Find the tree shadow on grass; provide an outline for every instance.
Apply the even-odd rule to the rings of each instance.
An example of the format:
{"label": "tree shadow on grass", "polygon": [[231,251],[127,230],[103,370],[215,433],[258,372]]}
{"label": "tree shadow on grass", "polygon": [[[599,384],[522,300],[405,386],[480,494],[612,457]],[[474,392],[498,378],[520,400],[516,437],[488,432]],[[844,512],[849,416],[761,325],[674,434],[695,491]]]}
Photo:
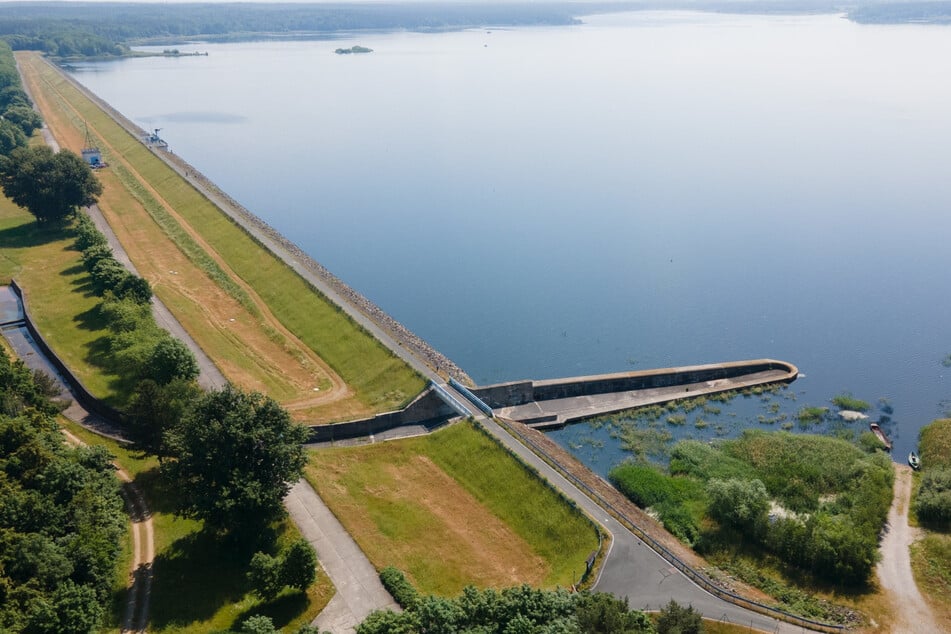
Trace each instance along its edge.
{"label": "tree shadow on grass", "polygon": [[133,482],[140,490],[146,493],[150,510],[154,513],[161,513],[172,514],[175,510],[174,500],[176,495],[161,474],[159,467],[153,467],[136,475]]}
{"label": "tree shadow on grass", "polygon": [[238,615],[231,625],[231,629],[237,631],[245,620],[253,616],[262,615],[270,617],[275,627],[279,629],[285,627],[306,611],[309,605],[307,594],[298,590],[286,590],[271,602],[256,605],[245,610]]}
{"label": "tree shadow on grass", "polygon": [[228,542],[220,539],[208,530],[187,535],[179,539],[155,559],[150,616],[150,629],[160,629],[173,626],[187,629],[189,624],[208,620],[225,605],[239,602],[250,589],[245,576],[250,554]]}
{"label": "tree shadow on grass", "polygon": [[21,249],[41,246],[68,237],[64,227],[56,225],[45,225],[35,222],[27,222],[27,223],[0,229],[0,249]]}
{"label": "tree shadow on grass", "polygon": [[77,264],[60,272],[61,277],[73,277],[70,283],[74,291],[80,293],[85,297],[92,297],[98,294],[93,284],[92,277],[86,273],[85,265]]}

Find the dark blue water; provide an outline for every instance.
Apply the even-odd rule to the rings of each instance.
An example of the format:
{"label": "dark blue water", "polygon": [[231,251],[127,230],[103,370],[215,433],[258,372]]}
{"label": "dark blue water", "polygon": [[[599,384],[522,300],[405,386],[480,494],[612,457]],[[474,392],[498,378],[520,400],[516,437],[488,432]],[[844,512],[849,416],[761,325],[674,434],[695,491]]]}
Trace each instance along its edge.
{"label": "dark blue water", "polygon": [[[770,357],[794,362],[806,375],[793,386],[796,400],[778,396],[788,417],[803,405],[823,405],[843,390],[874,404],[885,397],[894,409],[888,424],[899,457],[912,449],[919,427],[948,410],[949,370],[940,363],[951,351],[951,212],[951,31],[943,27],[854,25],[838,16],[776,17],[644,13],[590,18],[585,26],[434,34],[376,34],[335,42],[199,45],[208,57],[92,63],[79,66],[74,75],[140,125],[160,129],[173,149],[345,280],[461,365],[479,383]],[[336,56],[332,49],[356,43],[376,49],[369,55]],[[758,425],[759,410],[740,407],[735,428]],[[568,445],[590,433],[583,426],[557,435]]]}

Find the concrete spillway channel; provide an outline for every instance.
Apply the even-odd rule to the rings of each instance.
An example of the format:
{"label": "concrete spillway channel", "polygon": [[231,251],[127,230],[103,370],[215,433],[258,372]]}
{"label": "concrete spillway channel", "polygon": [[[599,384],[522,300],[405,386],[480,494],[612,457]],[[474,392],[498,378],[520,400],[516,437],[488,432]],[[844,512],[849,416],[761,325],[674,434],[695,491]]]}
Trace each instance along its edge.
{"label": "concrete spillway channel", "polygon": [[0,286],[0,331],[16,354],[29,369],[36,371],[40,371],[50,376],[59,390],[61,399],[72,399],[71,393],[68,383],[41,349],[27,327],[22,304],[19,297],[10,286]]}

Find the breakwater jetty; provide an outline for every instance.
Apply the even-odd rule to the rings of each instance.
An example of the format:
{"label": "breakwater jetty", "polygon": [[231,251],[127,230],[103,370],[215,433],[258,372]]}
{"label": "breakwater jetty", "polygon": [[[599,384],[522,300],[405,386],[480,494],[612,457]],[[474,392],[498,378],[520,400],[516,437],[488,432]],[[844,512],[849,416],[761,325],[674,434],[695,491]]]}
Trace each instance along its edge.
{"label": "breakwater jetty", "polygon": [[[587,418],[680,399],[774,384],[787,384],[798,378],[798,368],[791,363],[770,359],[751,360],[545,380],[524,380],[474,387],[467,389],[482,405],[472,407],[473,415],[485,405],[496,416],[543,430],[555,428]],[[460,415],[459,401],[472,402],[456,391],[460,398],[447,401],[442,389],[431,386],[404,409],[361,420],[311,427],[311,442],[317,443],[383,435],[398,428],[414,427],[426,431]]]}
{"label": "breakwater jetty", "polygon": [[798,368],[790,363],[768,359],[658,369],[540,381],[520,381],[476,388],[471,390],[503,418],[524,423],[539,429],[556,428],[582,419],[680,399],[749,388],[762,385],[793,382],[798,375]]}

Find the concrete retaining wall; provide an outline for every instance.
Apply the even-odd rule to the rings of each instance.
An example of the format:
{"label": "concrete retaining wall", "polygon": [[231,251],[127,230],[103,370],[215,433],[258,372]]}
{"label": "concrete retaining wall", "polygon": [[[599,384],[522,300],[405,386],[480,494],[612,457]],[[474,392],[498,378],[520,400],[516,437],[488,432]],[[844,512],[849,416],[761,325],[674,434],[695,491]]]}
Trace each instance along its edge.
{"label": "concrete retaining wall", "polygon": [[333,424],[310,426],[309,443],[325,442],[370,436],[402,426],[409,425],[435,426],[448,420],[457,414],[433,392],[430,387],[402,410],[380,414],[370,418]]}
{"label": "concrete retaining wall", "polygon": [[536,401],[541,401],[681,385],[686,385],[738,377],[765,371],[778,370],[787,374],[780,382],[790,382],[796,378],[799,369],[789,363],[768,359],[662,369],[539,381],[521,381],[474,388],[472,391],[494,408],[510,407]]}
{"label": "concrete retaining wall", "polygon": [[14,279],[11,279],[10,286],[19,297],[23,307],[26,328],[34,339],[37,345],[48,358],[71,388],[75,397],[86,410],[96,414],[116,424],[122,420],[123,414],[118,410],[106,404],[92,394],[50,347],[34,324],[30,315],[27,295]]}

